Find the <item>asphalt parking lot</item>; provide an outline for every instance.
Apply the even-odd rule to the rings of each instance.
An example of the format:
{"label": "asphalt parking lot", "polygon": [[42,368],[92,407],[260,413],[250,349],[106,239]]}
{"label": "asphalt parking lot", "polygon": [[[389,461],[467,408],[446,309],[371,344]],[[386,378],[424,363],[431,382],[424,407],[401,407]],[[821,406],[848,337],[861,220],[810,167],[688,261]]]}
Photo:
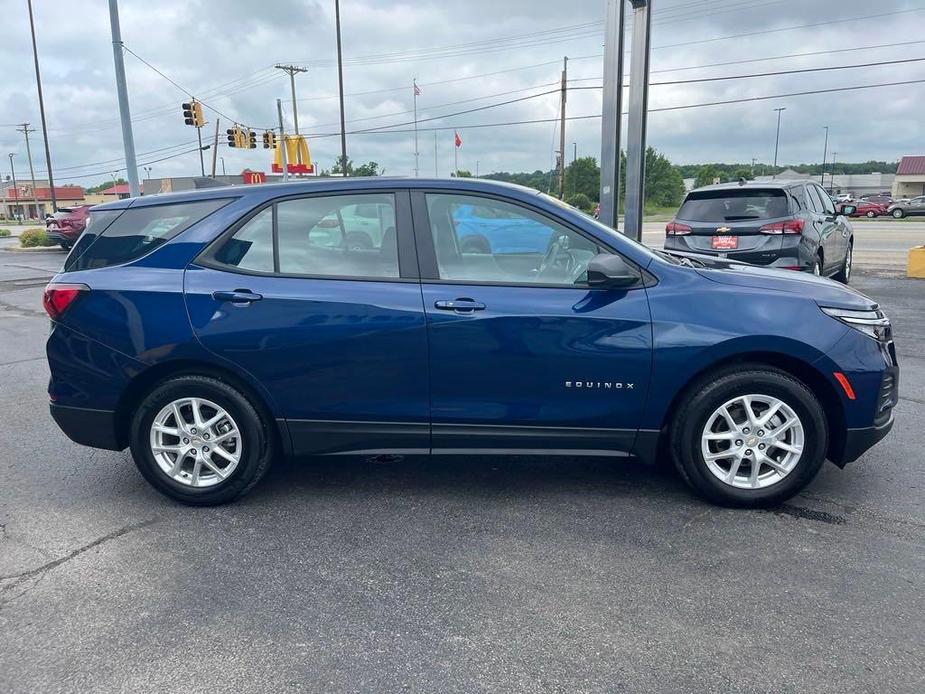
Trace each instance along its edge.
{"label": "asphalt parking lot", "polygon": [[[893,263],[861,256],[853,285],[879,300],[893,319],[901,368],[901,392],[893,434],[843,471],[829,464],[806,492],[773,511],[736,511],[712,507],[691,496],[670,468],[599,459],[414,458],[387,465],[340,457],[277,465],[251,495],[231,506],[195,510],[164,500],[143,481],[126,453],[96,451],[73,444],[53,425],[47,410],[44,340],[49,325],[40,301],[42,288],[64,254],[0,252],[0,692],[168,691],[255,692],[309,691],[520,692],[919,692],[925,689],[925,491],[921,432],[925,418],[925,281],[900,279]],[[874,247],[879,243],[873,226],[863,236]],[[923,226],[910,225],[907,233],[921,237]]]}

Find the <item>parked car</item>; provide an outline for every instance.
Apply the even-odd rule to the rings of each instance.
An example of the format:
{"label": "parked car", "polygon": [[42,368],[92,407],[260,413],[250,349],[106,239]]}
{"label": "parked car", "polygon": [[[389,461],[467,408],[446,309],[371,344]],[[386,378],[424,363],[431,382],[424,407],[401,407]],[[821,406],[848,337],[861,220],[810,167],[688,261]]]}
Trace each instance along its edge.
{"label": "parked car", "polygon": [[46,235],[51,239],[58,242],[61,247],[66,250],[70,249],[84,230],[87,223],[89,212],[92,206],[85,205],[71,208],[63,208],[46,220]]}
{"label": "parked car", "polygon": [[864,216],[868,218],[874,218],[886,214],[887,208],[882,204],[861,200],[850,204],[855,210],[849,214],[843,211],[844,204],[840,204],[835,207],[839,213],[851,217],[857,217]]}
{"label": "parked car", "polygon": [[855,213],[853,205],[845,203],[839,213],[829,197],[819,185],[806,181],[784,181],[777,183],[731,183],[705,187],[688,192],[674,219],[666,227],[665,250],[714,255],[759,265],[809,272],[816,275],[831,276],[845,283],[850,279],[853,251],[853,228],[844,215]]}
{"label": "parked car", "polygon": [[[706,256],[690,257],[650,250],[564,203],[527,188],[476,179],[346,179],[190,191],[114,202],[93,208],[90,225],[44,292],[44,305],[53,322],[47,343],[51,415],[75,442],[116,451],[128,447],[142,475],[162,493],[192,505],[231,501],[254,487],[277,456],[335,455],[392,456],[414,453],[632,456],[650,463],[667,450],[690,487],[716,503],[749,506],[778,503],[806,486],[827,459],[843,467],[891,430],[899,373],[889,322],[875,301],[829,280]],[[457,218],[467,219],[519,219],[547,242],[538,252],[462,251]],[[385,205],[396,224],[371,249],[331,243],[322,221],[356,204]]]}
{"label": "parked car", "polygon": [[860,198],[860,202],[868,202],[877,204],[887,208],[894,202],[892,197],[882,194],[878,195],[864,196]]}
{"label": "parked car", "polygon": [[925,215],[925,196],[919,196],[905,201],[899,201],[895,202],[888,208],[887,213],[893,217],[899,219],[908,216],[918,216]]}

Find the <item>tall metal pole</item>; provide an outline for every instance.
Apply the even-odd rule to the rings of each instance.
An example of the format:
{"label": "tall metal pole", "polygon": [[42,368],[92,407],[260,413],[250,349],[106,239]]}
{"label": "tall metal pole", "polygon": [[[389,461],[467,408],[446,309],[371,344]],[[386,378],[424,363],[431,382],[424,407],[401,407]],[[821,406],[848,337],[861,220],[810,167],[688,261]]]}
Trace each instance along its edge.
{"label": "tall metal pole", "polygon": [[438,162],[438,135],[436,129],[434,132],[434,173],[435,177],[439,177]]}
{"label": "tall metal pole", "polygon": [[641,240],[644,196],[649,69],[652,0],[630,0],[633,7],[633,33],[631,53],[627,154],[626,192],[624,233],[637,241]]}
{"label": "tall metal pole", "polygon": [[458,171],[459,173],[458,164],[458,150],[459,148],[455,141],[456,133],[454,130],[454,144],[453,142],[454,150],[454,169],[453,176],[458,178]]}
{"label": "tall metal pole", "polygon": [[830,188],[834,191],[835,187],[834,183],[835,169],[837,155],[837,151],[833,151],[833,156],[830,175]]}
{"label": "tall metal pole", "polygon": [[17,205],[11,208],[11,212],[14,218],[17,218],[15,208],[19,206],[19,195],[17,185],[13,160],[15,153],[9,153],[10,165],[13,184],[14,198]]}
{"label": "tall metal pole", "polygon": [[338,80],[339,90],[340,118],[341,150],[343,173],[345,177],[347,174],[347,154],[345,124],[344,94],[343,85],[343,72],[342,49],[339,0],[335,0],[336,39],[337,47]]}
{"label": "tall metal pole", "polygon": [[216,117],[215,131],[212,157],[211,176],[215,177],[216,173],[218,144],[219,142],[219,117]]}
{"label": "tall metal pole", "polygon": [[219,157],[221,161],[222,171],[222,175],[224,176],[226,175],[225,162],[224,157]]}
{"label": "tall metal pole", "polygon": [[280,134],[280,148],[283,173],[283,182],[289,181],[287,155],[287,143],[284,129],[282,108],[281,103],[281,99],[277,99],[277,105]]}
{"label": "tall metal pole", "polygon": [[37,90],[45,153],[48,180],[53,211],[57,211],[57,202],[53,176],[50,150],[47,129],[42,86],[37,50],[36,36],[35,29],[32,5],[32,0],[28,0],[28,5],[35,69]]}
{"label": "tall metal pole", "polygon": [[559,155],[558,178],[558,198],[564,199],[565,146],[566,101],[567,99],[567,64],[568,60],[567,56],[563,58],[563,67],[561,75],[560,104],[560,138]]}
{"label": "tall metal pole", "polygon": [[[130,197],[139,196],[140,191],[139,187],[136,157],[126,82],[123,51],[118,9],[118,0],[109,0],[109,8],[115,72],[127,175]],[[201,137],[200,139],[200,159],[201,157]]]}
{"label": "tall metal pole", "polygon": [[620,172],[620,150],[622,110],[624,35],[624,10],[625,0],[607,0],[604,66],[600,202],[599,221],[613,228],[617,228],[617,219]]}
{"label": "tall metal pole", "polygon": [[776,178],[776,170],[778,163],[779,139],[780,134],[781,116],[782,111],[787,109],[785,107],[781,107],[774,109],[777,113],[777,127],[775,144],[774,165],[773,163],[774,169],[772,172],[772,178]]}
{"label": "tall metal pole", "polygon": [[40,218],[39,207],[39,203],[36,190],[36,185],[29,137],[29,133],[36,131],[33,129],[29,128],[29,123],[23,123],[20,128],[15,129],[24,134],[28,162],[29,166],[31,185],[32,195],[36,218]]}
{"label": "tall metal pole", "polygon": [[828,136],[829,126],[824,126],[825,133],[824,152],[822,164],[821,183],[824,189],[825,173],[825,168],[827,153],[827,142]]}
{"label": "tall metal pole", "polygon": [[202,137],[201,132],[202,126],[197,126],[197,135],[199,147],[199,154],[201,170],[201,176],[205,177],[204,160],[203,152]]}
{"label": "tall metal pole", "polygon": [[413,78],[413,109],[414,131],[414,158],[415,156],[414,173],[415,177],[419,177],[419,152],[418,139],[417,116],[417,102],[418,88],[416,82],[416,78]]}

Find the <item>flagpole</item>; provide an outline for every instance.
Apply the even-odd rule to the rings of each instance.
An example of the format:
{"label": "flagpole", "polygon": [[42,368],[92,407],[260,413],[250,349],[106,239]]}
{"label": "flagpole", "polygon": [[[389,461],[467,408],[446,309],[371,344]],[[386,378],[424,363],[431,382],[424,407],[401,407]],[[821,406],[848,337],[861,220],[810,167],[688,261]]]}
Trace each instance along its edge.
{"label": "flagpole", "polygon": [[415,161],[414,174],[416,178],[419,174],[419,154],[418,141],[417,118],[417,102],[418,88],[416,84],[416,78],[413,78],[413,100],[414,122],[414,129]]}
{"label": "flagpole", "polygon": [[457,134],[454,130],[454,144],[453,142],[454,148],[454,177],[458,177],[458,151],[459,147],[456,143]]}

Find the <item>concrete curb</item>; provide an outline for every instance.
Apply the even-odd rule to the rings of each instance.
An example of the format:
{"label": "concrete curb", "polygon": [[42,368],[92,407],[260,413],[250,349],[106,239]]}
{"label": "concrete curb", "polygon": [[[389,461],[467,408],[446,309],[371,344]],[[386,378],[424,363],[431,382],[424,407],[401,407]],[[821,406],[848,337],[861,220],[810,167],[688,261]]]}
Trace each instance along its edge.
{"label": "concrete curb", "polygon": [[66,252],[58,246],[38,247],[33,247],[25,248],[18,246],[4,246],[0,245],[0,251],[23,252],[23,253],[38,252]]}

